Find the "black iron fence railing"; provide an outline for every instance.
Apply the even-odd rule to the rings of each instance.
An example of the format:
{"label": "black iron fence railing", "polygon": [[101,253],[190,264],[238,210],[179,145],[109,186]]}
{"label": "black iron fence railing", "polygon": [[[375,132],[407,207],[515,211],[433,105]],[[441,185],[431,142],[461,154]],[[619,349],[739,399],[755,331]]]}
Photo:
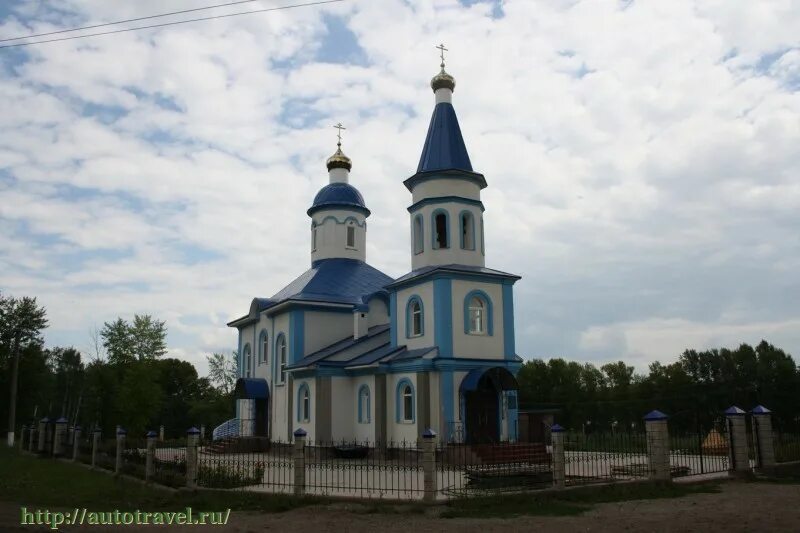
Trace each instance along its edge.
{"label": "black iron fence railing", "polygon": [[565,483],[570,486],[640,479],[646,479],[649,474],[646,433],[642,432],[621,432],[612,433],[593,433],[567,432],[564,437],[565,457]]}

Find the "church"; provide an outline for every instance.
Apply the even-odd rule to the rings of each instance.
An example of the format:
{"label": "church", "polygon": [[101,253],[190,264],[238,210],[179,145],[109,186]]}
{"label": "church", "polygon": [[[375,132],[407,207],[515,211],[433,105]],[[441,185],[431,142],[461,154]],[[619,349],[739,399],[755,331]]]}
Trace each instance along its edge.
{"label": "church", "polygon": [[326,161],[329,183],[319,190],[306,214],[310,217],[311,267],[269,298],[254,297],[247,314],[227,324],[238,331],[239,376],[235,388],[236,418],[230,421],[239,437],[257,436],[286,443],[297,429],[304,429],[310,442],[400,443],[416,441],[429,427],[448,443],[487,443],[517,440],[517,374],[522,361],[515,351],[513,287],[519,276],[485,267],[484,210],[480,192],[488,186],[485,176],[473,169],[452,102],[456,79],[446,72],[443,55],[440,72],[430,81],[436,102],[416,172],[402,182],[411,194],[409,211],[411,271],[395,279],[366,263],[367,220],[371,214],[361,193],[351,182],[352,161],[342,152],[340,135],[337,151]]}

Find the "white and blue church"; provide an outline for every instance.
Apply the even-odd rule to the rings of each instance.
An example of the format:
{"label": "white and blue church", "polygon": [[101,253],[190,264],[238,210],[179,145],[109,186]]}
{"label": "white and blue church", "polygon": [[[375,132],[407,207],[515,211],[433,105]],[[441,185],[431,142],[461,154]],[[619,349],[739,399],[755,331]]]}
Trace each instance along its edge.
{"label": "white and blue church", "polygon": [[487,443],[517,440],[517,374],[522,361],[515,351],[513,285],[521,277],[485,267],[484,210],[480,192],[488,186],[484,175],[473,170],[452,102],[455,82],[442,61],[441,70],[431,81],[435,105],[416,172],[403,182],[412,196],[409,208],[411,271],[395,280],[366,262],[367,219],[371,214],[360,191],[350,183],[351,161],[339,147],[327,161],[329,183],[320,189],[307,213],[311,220],[311,267],[269,298],[253,298],[248,313],[227,325],[238,330],[239,377],[235,387],[237,432],[243,437],[252,436],[287,442],[297,429],[303,429],[312,442],[398,443],[415,441],[431,427],[446,443]]}

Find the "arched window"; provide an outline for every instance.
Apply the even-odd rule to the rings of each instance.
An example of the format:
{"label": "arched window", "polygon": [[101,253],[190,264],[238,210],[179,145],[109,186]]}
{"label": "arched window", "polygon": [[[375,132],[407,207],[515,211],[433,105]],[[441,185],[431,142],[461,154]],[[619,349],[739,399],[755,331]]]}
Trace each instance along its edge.
{"label": "arched window", "polygon": [[438,249],[445,249],[449,247],[449,227],[448,215],[446,211],[440,209],[433,212],[432,217],[433,241],[433,248]]}
{"label": "arched window", "polygon": [[268,335],[266,331],[262,330],[260,334],[259,353],[258,361],[260,365],[267,362],[269,342],[268,344]]}
{"label": "arched window", "polygon": [[312,223],[312,251],[316,251],[317,247],[317,227],[316,223]]}
{"label": "arched window", "polygon": [[414,217],[413,228],[413,253],[416,254],[422,253],[424,249],[423,217],[421,215],[417,215]]}
{"label": "arched window", "polygon": [[297,415],[297,422],[310,422],[310,392],[306,383],[304,383],[298,388]]}
{"label": "arched window", "polygon": [[402,423],[413,423],[415,420],[415,406],[414,387],[409,379],[403,378],[398,382],[396,394],[396,421]]}
{"label": "arched window", "polygon": [[408,300],[406,311],[406,336],[409,338],[423,335],[424,331],[424,312],[422,302],[419,296],[414,295]]}
{"label": "arched window", "polygon": [[493,316],[492,303],[487,294],[479,290],[475,290],[466,295],[464,302],[464,329],[465,333],[473,335],[493,335]]}
{"label": "arched window", "polygon": [[474,219],[472,213],[468,211],[462,211],[459,217],[460,223],[460,233],[461,239],[460,243],[462,249],[471,250],[475,250],[475,234]]}
{"label": "arched window", "polygon": [[252,361],[252,356],[250,344],[246,344],[243,351],[244,356],[243,356],[245,368],[245,377],[251,377]]}
{"label": "arched window", "polygon": [[351,221],[350,224],[346,228],[346,247],[351,248],[356,248],[355,235],[355,227]]}
{"label": "arched window", "polygon": [[365,384],[359,388],[358,399],[358,422],[366,424],[370,423],[371,419],[370,406],[370,394],[369,387]]}
{"label": "arched window", "polygon": [[277,378],[277,384],[285,384],[285,370],[287,363],[287,350],[285,337],[282,332],[277,338],[275,355],[278,369]]}

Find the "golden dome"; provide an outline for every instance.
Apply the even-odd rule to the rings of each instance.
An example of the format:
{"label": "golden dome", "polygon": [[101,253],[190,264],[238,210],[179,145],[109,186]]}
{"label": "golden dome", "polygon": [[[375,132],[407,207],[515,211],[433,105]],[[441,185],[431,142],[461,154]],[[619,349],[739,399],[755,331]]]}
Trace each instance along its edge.
{"label": "golden dome", "polygon": [[431,83],[431,87],[434,92],[441,88],[447,88],[454,92],[455,84],[455,79],[449,74],[444,70],[443,64],[441,70],[437,75],[432,78]]}
{"label": "golden dome", "polygon": [[337,143],[337,149],[335,153],[327,159],[326,164],[327,168],[329,171],[335,168],[343,168],[350,171],[352,167],[352,163],[350,158],[343,153],[341,149],[341,143]]}

